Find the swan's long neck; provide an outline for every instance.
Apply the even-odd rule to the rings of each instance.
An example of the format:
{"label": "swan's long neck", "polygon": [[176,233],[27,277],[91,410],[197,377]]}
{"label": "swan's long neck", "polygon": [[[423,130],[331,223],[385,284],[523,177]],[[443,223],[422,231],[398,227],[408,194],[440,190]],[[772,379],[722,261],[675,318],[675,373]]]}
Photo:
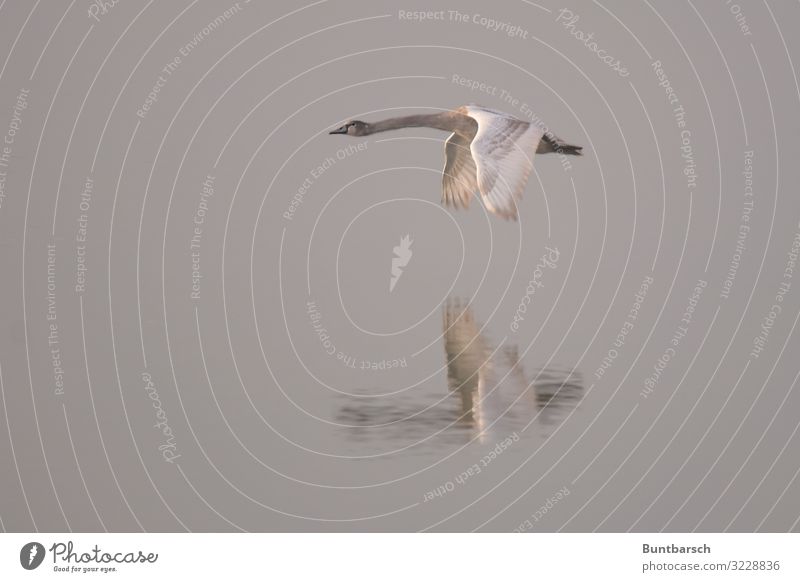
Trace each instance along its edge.
{"label": "swan's long neck", "polygon": [[448,131],[453,131],[454,127],[454,121],[451,115],[447,113],[439,113],[435,114],[422,114],[398,117],[392,118],[377,122],[368,124],[367,130],[367,134],[375,133],[385,131],[413,127],[426,127]]}

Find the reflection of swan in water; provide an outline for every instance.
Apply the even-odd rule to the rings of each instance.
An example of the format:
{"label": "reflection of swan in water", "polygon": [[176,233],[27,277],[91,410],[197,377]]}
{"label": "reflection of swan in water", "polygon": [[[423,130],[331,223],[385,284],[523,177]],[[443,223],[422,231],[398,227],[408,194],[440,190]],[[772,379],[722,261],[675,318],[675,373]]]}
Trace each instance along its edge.
{"label": "reflection of swan in water", "polygon": [[350,435],[355,438],[381,441],[395,445],[400,441],[418,442],[444,430],[440,437],[451,443],[454,437],[458,443],[475,436],[480,440],[506,437],[534,422],[547,432],[563,420],[567,413],[578,404],[584,392],[580,372],[551,368],[526,373],[516,345],[494,345],[476,320],[472,310],[463,300],[449,298],[443,306],[443,336],[447,370],[447,382],[451,398],[443,397],[441,384],[433,381],[392,396],[364,399],[348,397],[348,402],[340,408],[336,421],[350,426]]}
{"label": "reflection of swan in water", "polygon": [[492,360],[492,350],[476,324],[471,309],[462,307],[458,301],[448,300],[444,307],[443,319],[444,337],[444,347],[447,359],[448,373],[448,383],[451,391],[460,396],[462,415],[460,420],[470,426],[482,423],[482,416],[475,406],[475,398],[484,395],[487,382],[493,375],[494,367]]}
{"label": "reflection of swan in water", "polygon": [[483,439],[488,434],[506,432],[524,427],[535,417],[543,424],[556,424],[563,416],[563,412],[575,405],[580,398],[583,390],[580,373],[567,370],[549,369],[541,370],[529,379],[526,374],[516,345],[493,347],[487,337],[482,333],[471,309],[458,300],[450,298],[444,306],[444,346],[448,364],[448,382],[451,392],[461,400],[461,422],[473,428],[476,434]]}

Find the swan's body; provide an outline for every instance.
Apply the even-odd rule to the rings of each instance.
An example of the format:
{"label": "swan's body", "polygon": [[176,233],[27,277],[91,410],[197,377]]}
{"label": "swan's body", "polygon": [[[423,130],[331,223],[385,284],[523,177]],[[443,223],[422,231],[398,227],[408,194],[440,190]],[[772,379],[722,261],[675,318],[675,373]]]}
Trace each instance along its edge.
{"label": "swan's body", "polygon": [[443,170],[442,202],[455,207],[467,207],[474,193],[479,193],[486,209],[507,219],[517,219],[517,203],[523,192],[532,168],[534,154],[553,152],[580,156],[582,147],[569,145],[535,124],[520,120],[506,113],[476,105],[468,105],[447,112],[399,117],[373,123],[352,120],[331,133],[361,136],[389,130],[411,127],[428,127],[452,132],[445,144],[445,165]]}

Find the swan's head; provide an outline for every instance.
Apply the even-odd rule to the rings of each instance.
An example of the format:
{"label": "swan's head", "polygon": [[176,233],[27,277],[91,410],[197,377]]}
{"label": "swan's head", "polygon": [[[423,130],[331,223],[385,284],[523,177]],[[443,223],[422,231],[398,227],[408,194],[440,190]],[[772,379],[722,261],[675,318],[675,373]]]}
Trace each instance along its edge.
{"label": "swan's head", "polygon": [[354,120],[346,123],[340,127],[328,133],[331,134],[344,134],[352,136],[360,136],[368,134],[368,124],[362,121]]}

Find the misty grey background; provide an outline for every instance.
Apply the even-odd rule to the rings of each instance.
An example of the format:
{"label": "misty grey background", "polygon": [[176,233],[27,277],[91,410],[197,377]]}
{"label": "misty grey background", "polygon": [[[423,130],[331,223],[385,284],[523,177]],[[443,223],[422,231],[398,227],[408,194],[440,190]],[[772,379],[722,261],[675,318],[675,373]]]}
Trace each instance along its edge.
{"label": "misty grey background", "polygon": [[[234,5],[230,1],[121,2],[91,19],[92,2],[6,1],[0,6],[0,133],[6,136],[20,89],[30,91],[13,142],[0,213],[1,291],[0,527],[7,531],[259,531],[511,530],[548,531],[797,531],[800,506],[798,439],[798,284],[783,277],[800,215],[797,193],[800,90],[792,63],[800,58],[795,34],[800,8],[796,2],[740,3],[738,17],[726,2],[409,2],[245,2],[208,35],[202,29]],[[524,102],[559,136],[585,148],[566,170],[555,155],[538,157],[515,224],[490,215],[475,201],[467,212],[439,205],[443,133],[421,128],[360,138],[326,135],[343,121],[449,109],[472,101],[519,116]],[[582,388],[558,405],[536,408],[526,393],[500,398],[505,403],[486,432],[451,424],[459,412],[448,387],[442,321],[447,301],[468,303],[488,345],[516,348],[520,364],[494,368],[502,378],[524,368],[525,387],[542,369],[580,373]],[[680,130],[651,63],[659,59],[684,109],[697,173],[696,189],[687,189]],[[312,300],[336,349],[362,361],[405,359],[407,366],[384,370],[351,369],[325,352],[306,310]],[[650,396],[640,394],[679,325],[698,280],[707,281],[688,329]],[[753,150],[753,211],[729,298],[720,296],[736,249],[745,195],[745,151]],[[55,245],[54,299],[64,390],[57,394],[48,335],[48,245]],[[192,299],[191,237],[205,179],[214,176],[200,243],[200,298]],[[556,20],[564,6],[580,17],[574,24],[628,68],[622,78]],[[559,249],[557,267],[546,269],[518,331],[509,328],[545,247]],[[596,377],[646,277],[654,278],[634,325],[609,369]],[[136,116],[162,71],[197,34],[202,38],[172,72],[145,117]],[[413,257],[390,294],[391,251],[406,233],[413,238]],[[170,463],[159,448],[166,443],[142,374],[150,374],[173,437]],[[749,355],[784,279],[791,283],[758,358]],[[87,214],[86,290],[75,291],[80,214]],[[513,433],[520,438],[462,484],[455,480]],[[444,10],[445,20],[418,22],[401,19],[398,10]],[[480,25],[481,15],[521,29],[516,37]],[[454,74],[498,88],[494,96],[453,82]],[[291,220],[283,217],[299,187],[311,181]],[[87,176],[94,184],[89,210],[79,208]],[[337,159],[337,150],[363,142],[362,151]],[[449,9],[468,15],[466,24],[449,20]],[[336,162],[311,178],[327,157]]]}

